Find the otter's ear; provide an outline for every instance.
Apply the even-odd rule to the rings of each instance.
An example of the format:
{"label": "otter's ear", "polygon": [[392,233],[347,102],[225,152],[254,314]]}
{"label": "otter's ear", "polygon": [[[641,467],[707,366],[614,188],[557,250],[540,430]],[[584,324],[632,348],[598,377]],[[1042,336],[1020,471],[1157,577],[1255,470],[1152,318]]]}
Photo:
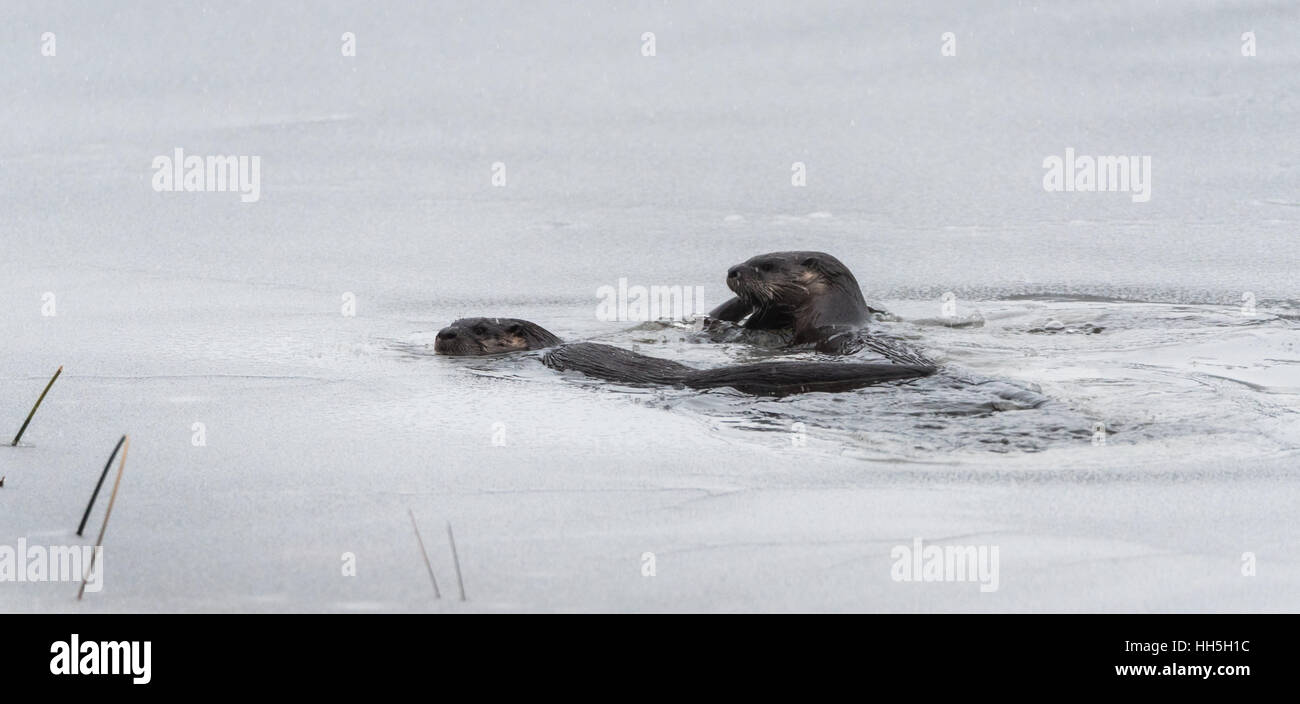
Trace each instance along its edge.
{"label": "otter's ear", "polygon": [[837,267],[829,266],[819,257],[814,256],[804,259],[801,265],[810,270],[817,272],[829,280],[834,280],[838,279],[840,273]]}

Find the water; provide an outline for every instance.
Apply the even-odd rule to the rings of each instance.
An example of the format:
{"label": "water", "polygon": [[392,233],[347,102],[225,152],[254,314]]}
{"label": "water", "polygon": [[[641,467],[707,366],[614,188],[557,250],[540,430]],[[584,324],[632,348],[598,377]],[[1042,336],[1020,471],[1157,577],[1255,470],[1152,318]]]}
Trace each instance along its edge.
{"label": "water", "polygon": [[[4,9],[0,161],[1,416],[16,426],[55,367],[66,368],[19,447],[0,450],[0,543],[23,537],[66,543],[112,443],[130,431],[132,450],[107,540],[105,592],[77,605],[67,584],[0,584],[2,610],[1296,610],[1300,568],[1296,560],[1297,353],[1300,43],[1300,17],[1291,5],[1132,7],[1131,3],[858,7],[649,3],[615,10],[576,5],[374,8],[281,2],[143,10],[84,4]],[[797,249],[830,251],[855,272],[868,299],[903,318],[883,326],[943,361],[941,376],[845,393],[758,400],[723,390],[629,389],[554,373],[526,354],[484,361],[434,358],[425,347],[441,325],[470,314],[530,318],[569,340],[594,339],[705,367],[773,355],[738,344],[694,344],[689,332],[596,320],[596,288],[618,284],[702,286],[708,305],[725,300],[724,270],[758,252]],[[1004,572],[999,592],[889,581],[889,547],[917,538],[1001,545]],[[262,156],[262,200],[244,205],[235,194],[153,193],[149,163],[179,146],[191,152]],[[1042,191],[1042,159],[1064,151],[1153,156],[1152,198]],[[429,536],[453,521],[471,602],[432,602],[405,510],[413,508]],[[983,327],[930,326],[946,292]],[[1262,38],[1258,57],[1241,57],[1239,35],[1250,28]],[[447,547],[429,540],[434,569],[449,580]],[[958,33],[958,56],[939,57],[940,32]],[[358,34],[358,57],[339,56],[341,32]],[[38,37],[56,31],[58,57],[40,57]],[[657,32],[658,56],[639,55],[642,32]],[[789,185],[794,161],[807,164],[808,187]],[[1259,577],[1240,575],[1245,552],[1259,556]],[[358,577],[340,576],[341,554],[358,557]],[[657,554],[658,576],[641,577],[643,553]],[[492,163],[506,164],[508,186],[491,186]],[[56,294],[58,316],[41,316],[44,293]],[[355,295],[357,316],[341,316],[344,293]]]}
{"label": "water", "polygon": [[[1283,456],[1297,449],[1296,394],[1300,393],[1295,316],[1285,302],[1249,310],[1211,305],[1182,305],[1062,296],[981,301],[952,320],[979,321],[969,327],[942,326],[943,316],[876,325],[877,329],[937,355],[944,371],[936,376],[839,393],[810,393],[777,399],[753,397],[730,389],[708,391],[620,386],[574,374],[561,375],[541,365],[535,352],[468,360],[428,359],[462,374],[528,383],[519,392],[557,393],[557,384],[602,390],[635,403],[693,416],[711,430],[733,429],[748,441],[772,443],[754,432],[778,433],[777,442],[805,446],[811,434],[818,450],[886,462],[987,461],[979,452],[1035,452],[1081,444],[1138,447],[1155,442],[1199,446],[1198,454]],[[820,355],[741,343],[715,344],[695,324],[650,323],[596,336],[602,342],[706,367],[773,359],[833,359]],[[393,346],[412,359],[431,358],[431,334],[423,332]],[[924,302],[890,300],[891,309],[924,312]],[[561,310],[538,312],[563,321]]]}

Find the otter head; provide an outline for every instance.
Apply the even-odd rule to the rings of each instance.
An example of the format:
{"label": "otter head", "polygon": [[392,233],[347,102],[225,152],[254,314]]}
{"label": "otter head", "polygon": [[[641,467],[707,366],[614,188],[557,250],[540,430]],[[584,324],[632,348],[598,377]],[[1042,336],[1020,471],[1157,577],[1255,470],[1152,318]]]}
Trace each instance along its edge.
{"label": "otter head", "polygon": [[435,339],[434,349],[436,354],[455,356],[477,356],[546,348],[560,344],[560,339],[545,329],[527,320],[508,318],[462,318],[441,329]]}
{"label": "otter head", "polygon": [[774,252],[753,257],[728,270],[727,286],[741,299],[758,310],[783,309],[801,309],[829,293],[844,295],[866,307],[860,287],[850,271],[836,257],[820,252]]}

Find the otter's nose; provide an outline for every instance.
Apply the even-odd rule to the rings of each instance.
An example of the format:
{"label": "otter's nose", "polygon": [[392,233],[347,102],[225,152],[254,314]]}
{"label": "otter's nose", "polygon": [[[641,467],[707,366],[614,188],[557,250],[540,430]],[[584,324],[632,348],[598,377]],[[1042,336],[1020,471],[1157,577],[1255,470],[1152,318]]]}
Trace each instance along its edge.
{"label": "otter's nose", "polygon": [[734,266],[728,270],[728,279],[737,279],[740,275],[740,266]]}
{"label": "otter's nose", "polygon": [[437,333],[436,339],[441,340],[450,340],[456,338],[457,332],[451,328],[445,328]]}

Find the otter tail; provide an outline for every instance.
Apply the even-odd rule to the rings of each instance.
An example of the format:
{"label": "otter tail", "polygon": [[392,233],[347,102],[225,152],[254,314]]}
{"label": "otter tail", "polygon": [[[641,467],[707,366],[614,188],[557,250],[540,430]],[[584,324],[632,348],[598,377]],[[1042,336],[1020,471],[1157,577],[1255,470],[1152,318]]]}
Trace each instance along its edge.
{"label": "otter tail", "polygon": [[731,387],[748,394],[778,396],[816,391],[829,392],[845,391],[889,381],[929,376],[937,370],[932,365],[837,362],[762,362],[702,370],[692,370],[681,383],[692,388],[708,388]]}
{"label": "otter tail", "polygon": [[643,355],[613,346],[590,343],[575,343],[552,349],[543,358],[543,363],[554,369],[577,371],[593,377],[631,385],[668,385],[702,389],[730,387],[749,394],[777,396],[814,391],[843,391],[888,381],[928,376],[937,370],[933,365],[838,362],[763,362],[700,370],[668,360]]}

